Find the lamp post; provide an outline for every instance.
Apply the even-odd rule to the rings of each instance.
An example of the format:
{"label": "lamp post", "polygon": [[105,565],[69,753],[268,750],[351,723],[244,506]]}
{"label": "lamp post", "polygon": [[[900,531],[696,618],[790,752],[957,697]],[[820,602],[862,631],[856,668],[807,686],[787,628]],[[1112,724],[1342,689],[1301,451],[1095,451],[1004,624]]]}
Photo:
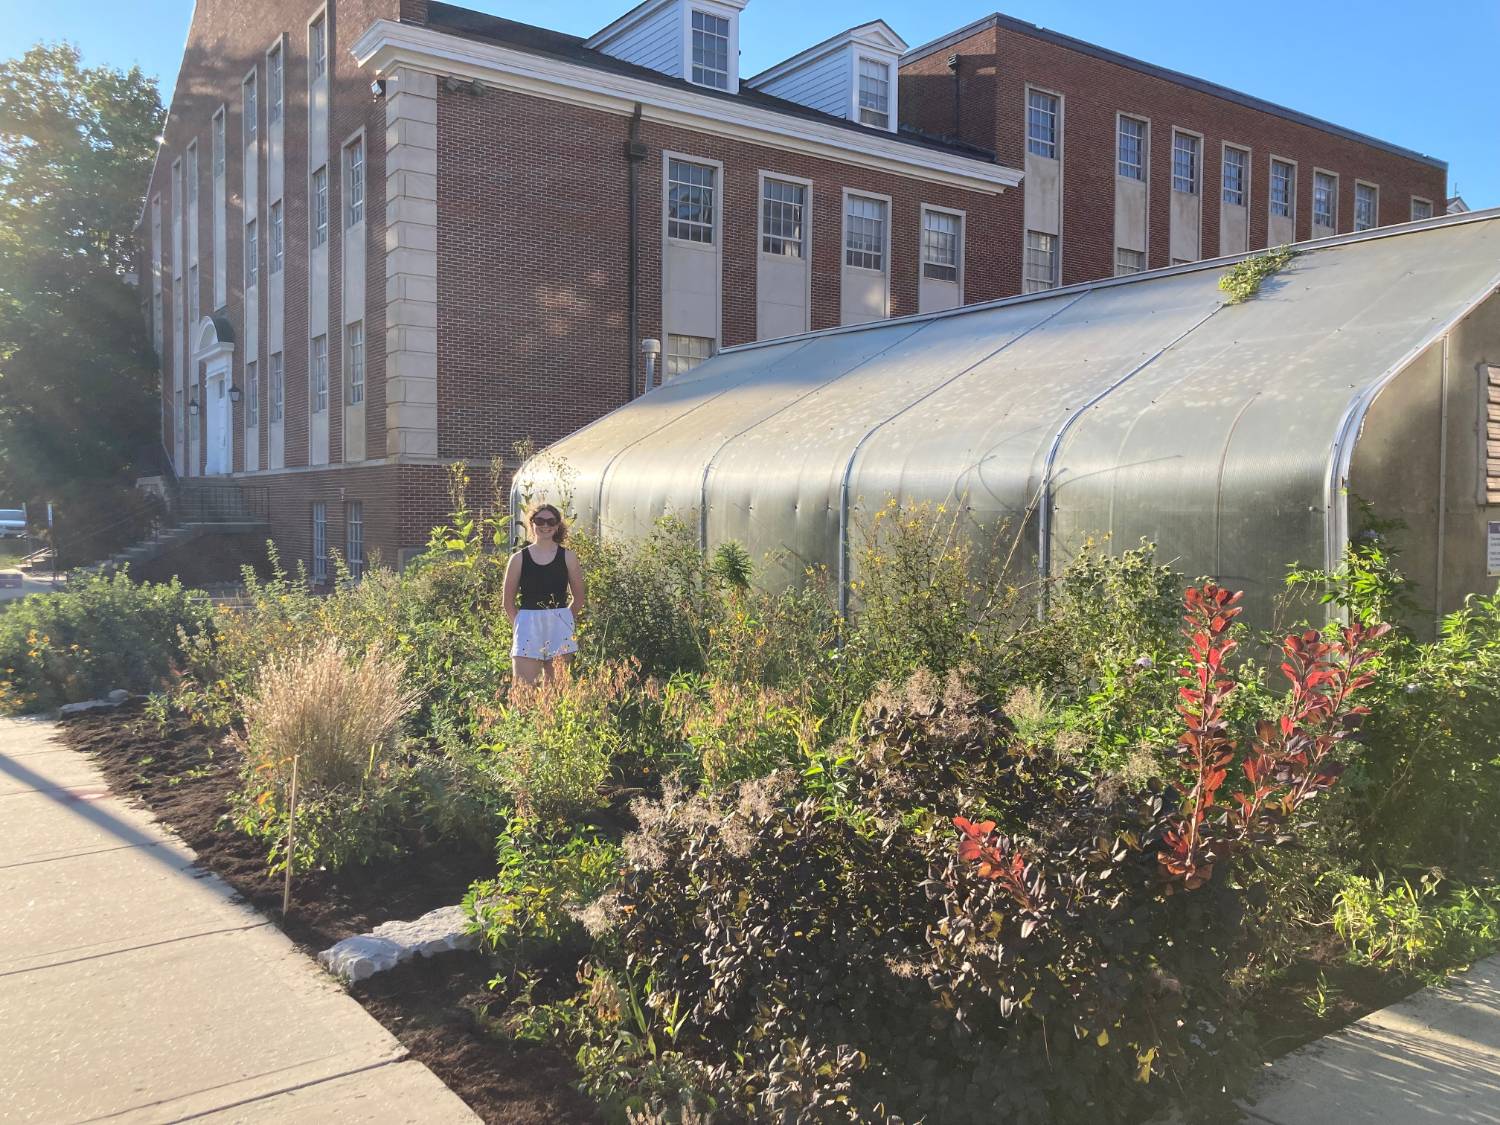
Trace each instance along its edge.
{"label": "lamp post", "polygon": [[640,347],[644,363],[645,377],[645,388],[647,392],[655,386],[655,376],[656,362],[661,350],[661,342],[654,338],[645,338],[641,340]]}

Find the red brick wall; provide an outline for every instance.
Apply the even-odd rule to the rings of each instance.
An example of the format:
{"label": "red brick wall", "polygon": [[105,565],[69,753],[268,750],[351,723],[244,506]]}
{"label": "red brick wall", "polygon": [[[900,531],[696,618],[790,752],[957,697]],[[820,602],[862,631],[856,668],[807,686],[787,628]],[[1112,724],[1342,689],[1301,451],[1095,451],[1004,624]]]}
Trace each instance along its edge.
{"label": "red brick wall", "polygon": [[[440,453],[446,458],[508,455],[515,440],[549,443],[625,401],[628,373],[626,281],[628,235],[626,117],[497,90],[449,92],[439,84],[438,356]],[[1018,270],[1018,242],[1001,219],[1009,204],[994,194],[957,189],[647,121],[641,127],[647,155],[640,165],[639,336],[661,338],[663,150],[723,161],[723,345],[732,346],[755,338],[760,170],[812,179],[812,328],[838,324],[842,244],[842,189],[866,190],[892,196],[891,295],[893,316],[917,312],[921,203],[966,211],[966,301],[1002,296]]]}
{"label": "red brick wall", "polygon": [[[1297,162],[1296,239],[1311,238],[1313,167],[1339,174],[1338,230],[1353,230],[1355,179],[1379,185],[1379,220],[1382,225],[1409,221],[1411,195],[1427,197],[1439,214],[1446,194],[1446,175],[1441,168],[1208,94],[1000,26],[989,28],[901,69],[900,100],[902,119],[937,135],[952,132],[952,80],[945,63],[950,52],[961,54],[964,138],[993,148],[1001,164],[1025,166],[1025,89],[1028,82],[1063,95],[1063,284],[1114,274],[1114,196],[1116,112],[1124,112],[1150,120],[1149,221],[1149,267],[1168,266],[1172,128],[1203,133],[1203,257],[1217,257],[1219,242],[1221,144],[1227,142],[1251,149],[1250,248],[1264,248],[1267,242],[1270,155]],[[1019,246],[1023,214],[1020,192],[1011,197],[1013,229],[1007,236]],[[993,134],[984,140],[970,132],[993,113]]]}

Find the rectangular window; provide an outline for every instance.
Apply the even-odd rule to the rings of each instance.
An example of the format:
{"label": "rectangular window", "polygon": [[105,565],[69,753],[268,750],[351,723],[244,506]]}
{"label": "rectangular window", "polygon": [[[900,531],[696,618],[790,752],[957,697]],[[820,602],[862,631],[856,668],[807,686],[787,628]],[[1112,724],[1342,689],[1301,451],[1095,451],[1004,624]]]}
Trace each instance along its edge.
{"label": "rectangular window", "polygon": [[163,294],[159,289],[152,293],[152,333],[155,350],[159,353],[163,350]]}
{"label": "rectangular window", "polygon": [[243,82],[243,130],[245,141],[247,145],[254,141],[257,135],[258,127],[258,114],[256,77],[253,73]]}
{"label": "rectangular window", "polygon": [[269,404],[270,422],[274,424],[283,422],[284,413],[284,379],[283,356],[279,352],[270,356]]}
{"label": "rectangular window", "polygon": [[729,22],[727,18],[694,9],[692,13],[692,81],[697,84],[727,90],[729,86]]}
{"label": "rectangular window", "polygon": [[271,204],[269,210],[270,238],[268,268],[271,274],[279,273],[282,269],[283,263],[284,238],[281,200]]}
{"label": "rectangular window", "polygon": [[326,582],[328,573],[327,528],[327,517],[326,502],[315,502],[312,507],[312,581],[319,584]]}
{"label": "rectangular window", "polygon": [[1024,292],[1030,293],[1055,288],[1058,284],[1058,266],[1057,239],[1055,235],[1028,230],[1026,236]]}
{"label": "rectangular window", "polygon": [[1146,252],[1117,247],[1115,257],[1115,276],[1124,276],[1143,272],[1146,268]]}
{"label": "rectangular window", "polygon": [[886,213],[885,201],[851,194],[847,198],[846,231],[845,237],[846,265],[881,272],[884,268]]}
{"label": "rectangular window", "polygon": [[272,49],[268,56],[268,90],[269,100],[267,108],[268,124],[280,121],[282,116],[283,89],[282,74],[282,52],[280,44]]}
{"label": "rectangular window", "polygon": [[890,124],[889,103],[889,68],[887,64],[873,59],[859,58],[859,119],[862,124],[888,129]]}
{"label": "rectangular window", "polygon": [[804,217],[807,189],[804,185],[767,177],[763,180],[762,211],[762,251],[769,254],[801,258],[805,256],[804,241]]}
{"label": "rectangular window", "polygon": [[363,321],[356,321],[347,326],[345,334],[347,358],[346,367],[348,373],[349,399],[350,405],[357,405],[363,402],[365,397],[365,379],[363,325]]}
{"label": "rectangular window", "polygon": [[245,285],[247,289],[255,287],[258,282],[258,244],[257,225],[255,220],[250,220],[245,226]]}
{"label": "rectangular window", "polygon": [[363,522],[362,501],[350,501],[346,507],[346,562],[351,577],[357,580],[362,577],[364,565]]}
{"label": "rectangular window", "polygon": [[1117,175],[1137,180],[1144,180],[1147,122],[1122,115],[1118,120],[1117,153]]}
{"label": "rectangular window", "polygon": [[200,317],[200,303],[199,266],[195,263],[189,266],[188,277],[188,316],[190,325],[196,325]]}
{"label": "rectangular window", "polygon": [[1337,215],[1337,180],[1335,176],[1321,172],[1314,172],[1313,210],[1312,222],[1314,226],[1336,229]]}
{"label": "rectangular window", "polygon": [[221,109],[214,114],[212,121],[212,174],[215,178],[222,177],[225,173],[225,126],[224,111]]}
{"label": "rectangular window", "polygon": [[712,356],[714,348],[714,342],[711,338],[673,334],[669,334],[667,351],[665,360],[664,377],[670,378],[694,368]]}
{"label": "rectangular window", "polygon": [[1173,190],[1190,194],[1197,194],[1198,188],[1200,138],[1189,134],[1174,133],[1173,158]]}
{"label": "rectangular window", "polygon": [[1270,170],[1270,215],[1278,217],[1291,217],[1295,188],[1295,170],[1293,165],[1288,162],[1272,159]]}
{"label": "rectangular window", "polygon": [[326,335],[319,335],[311,341],[310,363],[311,367],[310,377],[312,393],[312,413],[322,413],[328,409],[328,359]]}
{"label": "rectangular window", "polygon": [[189,144],[187,151],[187,172],[186,195],[190,212],[196,207],[198,200],[198,184],[199,170],[197,141]]}
{"label": "rectangular window", "polygon": [[357,138],[345,147],[345,170],[346,178],[345,193],[346,227],[352,227],[364,220],[365,175],[363,138]]}
{"label": "rectangular window", "polygon": [[668,177],[668,237],[712,245],[714,241],[715,167],[670,158]]}
{"label": "rectangular window", "polygon": [[1359,231],[1371,229],[1379,225],[1378,214],[1378,189],[1373,185],[1356,183],[1355,202],[1354,231]]}
{"label": "rectangular window", "polygon": [[326,165],[317,169],[312,176],[310,196],[310,215],[312,242],[312,247],[317,248],[326,244],[328,237],[328,195],[327,170]]}
{"label": "rectangular window", "polygon": [[325,74],[327,64],[326,19],[321,15],[309,25],[309,82],[315,82]]}
{"label": "rectangular window", "polygon": [[1044,157],[1057,158],[1057,126],[1059,99],[1055,96],[1036,90],[1028,90],[1027,129],[1028,152]]}
{"label": "rectangular window", "polygon": [[1433,206],[1431,201],[1418,197],[1412,197],[1411,202],[1410,216],[1412,221],[1426,220],[1432,217]]}
{"label": "rectangular window", "polygon": [[1222,198],[1224,203],[1235,206],[1244,206],[1246,201],[1246,172],[1248,164],[1248,153],[1242,149],[1226,146],[1223,151],[1222,182]]}
{"label": "rectangular window", "polygon": [[923,276],[928,279],[952,282],[957,282],[961,241],[961,216],[946,212],[923,209],[922,255]]}
{"label": "rectangular window", "polygon": [[259,419],[259,384],[258,365],[254,360],[246,363],[246,381],[247,385],[245,389],[246,415],[246,427],[254,427],[258,425]]}

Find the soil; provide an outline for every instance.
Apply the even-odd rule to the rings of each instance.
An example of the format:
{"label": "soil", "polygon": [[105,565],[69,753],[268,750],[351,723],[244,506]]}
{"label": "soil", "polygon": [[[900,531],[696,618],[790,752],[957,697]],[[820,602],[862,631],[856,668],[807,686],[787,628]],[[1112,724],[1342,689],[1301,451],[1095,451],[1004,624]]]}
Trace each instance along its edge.
{"label": "soil", "polygon": [[[198,866],[216,874],[311,954],[390,919],[413,919],[424,912],[461,901],[472,881],[495,874],[493,850],[449,843],[421,847],[402,860],[337,872],[317,872],[296,878],[289,918],[281,920],[282,878],[266,874],[266,848],[228,826],[228,794],[239,785],[240,756],[223,733],[173,718],[163,730],[134,702],[114,711],[87,712],[63,721],[63,738],[74,748],[91,755],[114,791],[138,799],[198,854]],[[500,999],[486,987],[497,971],[488,957],[477,953],[421,958],[351,988],[351,994],[405,1046],[412,1057],[426,1064],[486,1122],[507,1125],[549,1125],[600,1120],[595,1106],[572,1088],[577,1076],[570,1060],[559,1051],[516,1044],[485,1023],[486,1008]]]}

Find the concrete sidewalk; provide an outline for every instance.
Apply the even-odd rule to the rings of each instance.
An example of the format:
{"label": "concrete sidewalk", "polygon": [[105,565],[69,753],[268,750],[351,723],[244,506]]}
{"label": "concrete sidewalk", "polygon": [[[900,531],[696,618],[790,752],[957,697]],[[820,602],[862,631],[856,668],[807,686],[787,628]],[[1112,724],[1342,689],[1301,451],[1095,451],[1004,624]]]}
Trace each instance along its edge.
{"label": "concrete sidewalk", "polygon": [[473,1123],[479,1118],[259,913],[235,902],[229,886],[192,868],[193,854],[141,810],[112,795],[89,760],[55,743],[50,723],[0,719],[0,1042],[0,1122],[252,1122]]}
{"label": "concrete sidewalk", "polygon": [[1481,962],[1443,987],[1428,988],[1281,1059],[1268,1069],[1247,1109],[1250,1120],[1273,1125],[1422,1125],[1500,1125],[1500,955]]}

